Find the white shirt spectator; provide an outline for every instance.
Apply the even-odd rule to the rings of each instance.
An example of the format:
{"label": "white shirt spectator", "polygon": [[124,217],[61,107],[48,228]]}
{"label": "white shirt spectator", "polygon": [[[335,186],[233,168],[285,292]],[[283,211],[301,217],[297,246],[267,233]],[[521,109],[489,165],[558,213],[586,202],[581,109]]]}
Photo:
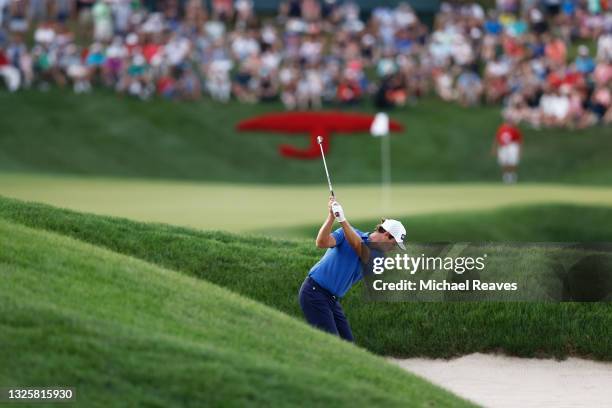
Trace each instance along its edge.
{"label": "white shirt spectator", "polygon": [[3,21],[4,11],[6,7],[8,7],[10,0],[0,0],[0,27],[4,26],[3,25]]}
{"label": "white shirt spectator", "polygon": [[225,33],[225,24],[219,21],[207,21],[204,26],[204,30],[208,37],[214,41],[219,39],[223,37]]}
{"label": "white shirt spectator", "polygon": [[142,32],[147,33],[159,33],[163,30],[164,26],[164,19],[162,13],[152,13],[148,18],[142,25]]}
{"label": "white shirt spectator", "polygon": [[529,12],[529,19],[532,24],[539,23],[543,21],[544,17],[543,13],[537,8],[532,8]]}
{"label": "white shirt spectator", "polygon": [[107,58],[124,58],[128,56],[128,52],[127,48],[122,42],[121,38],[117,37],[113,41],[109,47],[107,48],[106,53]]}
{"label": "white shirt spectator", "polygon": [[115,29],[122,33],[127,32],[132,14],[131,0],[115,0],[112,4],[112,9],[114,16],[115,25]]}
{"label": "white shirt spectator", "polygon": [[47,45],[52,43],[55,38],[55,32],[53,28],[49,26],[43,25],[38,27],[35,31],[34,36],[35,41],[38,43]]}
{"label": "white shirt spectator", "polygon": [[0,65],[0,78],[4,79],[4,81],[9,91],[10,92],[14,92],[18,90],[20,86],[21,82],[21,78],[19,70],[8,63],[7,65]]}
{"label": "white shirt spectator", "polygon": [[452,55],[456,63],[463,66],[469,64],[473,61],[474,57],[473,51],[471,45],[464,39],[458,36],[456,40],[452,47]]}
{"label": "white shirt spectator", "polygon": [[389,46],[393,44],[394,40],[395,30],[393,26],[393,16],[392,12],[389,8],[385,7],[377,7],[373,12],[373,16],[378,23],[378,34],[382,40],[384,45]]}
{"label": "white shirt spectator", "polygon": [[323,81],[321,75],[319,71],[315,69],[310,69],[306,71],[306,78],[308,82],[310,89],[310,94],[314,96],[320,96],[323,90]]}
{"label": "white shirt spectator", "polygon": [[278,53],[270,51],[266,51],[262,56],[261,61],[263,68],[269,71],[276,72],[279,66],[281,61],[281,57]]}
{"label": "white shirt spectator", "polygon": [[191,46],[191,42],[187,38],[181,37],[176,37],[166,44],[164,48],[164,53],[166,58],[168,62],[171,66],[176,66],[181,64],[187,57],[189,53]]}
{"label": "white shirt spectator", "polygon": [[510,65],[506,60],[501,59],[496,61],[490,61],[487,65],[486,70],[488,74],[495,77],[504,76],[508,74],[510,70]]}
{"label": "white shirt spectator", "polygon": [[439,96],[443,99],[447,101],[454,99],[453,84],[453,80],[450,74],[445,72],[441,74],[436,78],[436,85]]}
{"label": "white shirt spectator", "polygon": [[484,10],[480,4],[475,3],[471,5],[471,15],[476,19],[481,21],[485,19],[485,14]]}
{"label": "white shirt spectator", "polygon": [[311,62],[319,61],[322,50],[322,45],[320,42],[311,40],[305,40],[302,44],[300,48],[299,55],[307,61]]}
{"label": "white shirt spectator", "polygon": [[239,15],[239,19],[245,20],[249,18],[251,16],[253,8],[253,2],[250,0],[236,0],[235,4],[235,8]]}
{"label": "white shirt spectator", "polygon": [[445,31],[435,31],[432,36],[432,39],[429,46],[429,49],[433,59],[436,64],[440,64],[450,57],[452,53],[452,43],[453,36]]}
{"label": "white shirt spectator", "polygon": [[110,6],[106,2],[102,0],[98,0],[92,8],[92,15],[94,22],[94,38],[98,41],[104,41],[108,40],[112,37],[113,31],[113,27],[112,14]]}
{"label": "white shirt spectator", "polygon": [[237,58],[241,60],[245,59],[253,55],[258,54],[260,49],[257,41],[252,38],[248,37],[244,35],[240,35],[233,40],[231,45],[232,51]]}
{"label": "white shirt spectator", "polygon": [[267,25],[262,28],[261,35],[262,41],[267,44],[271,45],[275,43],[276,43],[278,37],[277,34],[276,30],[273,26]]}
{"label": "white shirt spectator", "polygon": [[208,91],[215,100],[226,102],[229,100],[231,92],[231,83],[229,73],[233,66],[232,62],[228,60],[215,60],[208,66],[206,85]]}
{"label": "white shirt spectator", "polygon": [[409,27],[417,22],[417,18],[412,9],[409,5],[405,4],[400,4],[396,9],[394,13],[394,20],[396,27],[401,28]]}
{"label": "white shirt spectator", "polygon": [[287,21],[285,28],[287,32],[300,33],[305,32],[307,29],[307,25],[303,20],[295,18],[292,18]]}
{"label": "white shirt spectator", "polygon": [[564,95],[546,94],[541,97],[540,103],[540,107],[542,111],[545,115],[554,117],[558,120],[564,120],[567,116],[569,112],[570,108],[570,101],[568,97]]}
{"label": "white shirt spectator", "polygon": [[483,33],[481,29],[477,27],[472,27],[470,30],[469,34],[471,39],[474,40],[479,40],[483,37]]}
{"label": "white shirt spectator", "polygon": [[280,83],[284,86],[286,86],[293,82],[296,78],[295,72],[292,68],[288,67],[282,67],[279,73],[279,79]]}
{"label": "white shirt spectator", "polygon": [[597,44],[597,59],[601,61],[605,61],[612,62],[612,32],[606,34],[599,37]]}

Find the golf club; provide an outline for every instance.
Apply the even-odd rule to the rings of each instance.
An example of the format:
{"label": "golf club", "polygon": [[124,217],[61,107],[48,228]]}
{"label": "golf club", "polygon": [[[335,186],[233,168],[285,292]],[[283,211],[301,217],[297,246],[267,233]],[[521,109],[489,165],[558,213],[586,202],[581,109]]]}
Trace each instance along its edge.
{"label": "golf club", "polygon": [[331,194],[335,199],[335,195],[332,186],[327,166],[325,156],[322,145],[323,140],[323,136],[317,136],[317,141],[319,145],[324,166],[329,188]]}

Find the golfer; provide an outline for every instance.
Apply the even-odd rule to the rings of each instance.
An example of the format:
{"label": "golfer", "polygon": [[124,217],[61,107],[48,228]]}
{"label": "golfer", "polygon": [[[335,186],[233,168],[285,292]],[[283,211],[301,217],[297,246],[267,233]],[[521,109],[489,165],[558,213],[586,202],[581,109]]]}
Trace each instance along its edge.
{"label": "golfer", "polygon": [[[312,267],[299,292],[299,302],[307,322],[313,326],[325,331],[339,336],[343,339],[352,342],[353,337],[349,323],[344,313],[339,301],[348,291],[351,287],[363,277],[363,265],[368,263],[369,259],[372,254],[367,244],[390,247],[396,244],[401,248],[405,249],[403,242],[406,232],[405,227],[397,220],[385,220],[379,224],[374,232],[368,234],[353,228],[346,219],[341,205],[331,195],[328,205],[329,212],[325,221],[318,233],[316,240],[317,248],[328,248],[323,257]],[[332,232],[334,219],[340,223],[342,227]]]}

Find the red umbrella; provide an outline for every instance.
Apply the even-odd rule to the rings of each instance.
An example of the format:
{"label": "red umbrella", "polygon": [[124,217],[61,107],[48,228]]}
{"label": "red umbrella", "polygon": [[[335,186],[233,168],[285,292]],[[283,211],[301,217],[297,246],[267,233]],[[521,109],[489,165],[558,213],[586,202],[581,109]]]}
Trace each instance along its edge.
{"label": "red umbrella", "polygon": [[[369,114],[334,112],[285,112],[279,113],[267,114],[244,120],[237,125],[237,129],[241,131],[261,131],[298,134],[308,133],[310,137],[310,146],[304,150],[291,145],[282,145],[278,147],[282,156],[303,159],[310,159],[317,158],[320,154],[316,136],[323,136],[323,149],[326,154],[329,149],[329,140],[332,133],[356,133],[369,132],[374,116]],[[391,131],[403,131],[402,125],[394,121],[390,121],[389,127]]]}

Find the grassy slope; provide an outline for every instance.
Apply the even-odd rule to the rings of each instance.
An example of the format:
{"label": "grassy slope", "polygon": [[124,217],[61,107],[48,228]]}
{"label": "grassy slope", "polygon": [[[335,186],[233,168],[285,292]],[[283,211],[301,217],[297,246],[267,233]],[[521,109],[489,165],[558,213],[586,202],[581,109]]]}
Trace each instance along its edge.
{"label": "grassy slope", "polygon": [[363,406],[405,406],[408,401],[415,406],[456,406],[467,405],[451,395],[345,342],[312,329],[284,315],[204,281],[198,280],[61,236],[0,221],[0,271],[3,281],[0,291],[0,384],[16,386],[71,386],[76,387],[78,406],[244,406],[299,405],[354,406],[357,397]]}
{"label": "grassy slope", "polygon": [[[444,213],[405,217],[401,220],[408,226],[408,240],[422,242],[516,241],[531,242],[609,242],[612,238],[612,207],[566,205],[552,205],[513,206],[485,211],[466,211],[458,213]],[[296,227],[260,230],[270,236],[304,238],[314,237],[320,227],[319,223]],[[370,230],[380,221],[377,219],[359,221],[355,226],[366,231]]]}
{"label": "grassy slope", "polygon": [[[322,182],[322,174],[319,161],[284,160],[277,154],[277,145],[283,142],[306,145],[306,138],[273,135],[239,134],[233,129],[238,120],[266,112],[283,110],[278,104],[241,105],[236,103],[222,105],[206,100],[195,104],[166,102],[157,100],[145,103],[102,91],[92,95],[76,95],[63,91],[53,90],[47,93],[28,91],[12,94],[0,91],[0,105],[9,110],[11,120],[0,120],[0,170],[208,180],[240,182],[280,182],[285,183]],[[499,107],[467,109],[431,99],[392,113],[392,117],[407,126],[407,133],[392,138],[392,165],[394,181],[497,181],[499,177],[495,161],[489,154],[492,136],[500,121]],[[542,131],[526,130],[526,145],[521,173],[522,180],[591,183],[611,183],[612,167],[607,153],[612,147],[609,128],[596,128],[583,131],[546,130]],[[378,182],[380,177],[379,150],[378,141],[365,135],[334,138],[328,161],[335,182]],[[373,112],[372,107],[364,106],[360,110]]]}
{"label": "grassy slope", "polygon": [[[612,360],[612,339],[607,334],[612,324],[612,314],[608,304],[585,304],[463,303],[459,304],[437,303],[363,303],[359,290],[353,290],[343,302],[359,344],[374,352],[385,355],[446,357],[480,351],[504,351],[510,354],[524,356],[555,356],[580,355],[605,360]],[[0,217],[14,222],[61,233],[166,267],[208,280],[295,316],[301,316],[296,297],[298,289],[307,271],[321,254],[310,242],[286,241],[255,237],[240,237],[226,233],[200,232],[171,226],[143,224],[120,219],[81,214],[35,204],[25,204],[14,200],[0,199]]]}

